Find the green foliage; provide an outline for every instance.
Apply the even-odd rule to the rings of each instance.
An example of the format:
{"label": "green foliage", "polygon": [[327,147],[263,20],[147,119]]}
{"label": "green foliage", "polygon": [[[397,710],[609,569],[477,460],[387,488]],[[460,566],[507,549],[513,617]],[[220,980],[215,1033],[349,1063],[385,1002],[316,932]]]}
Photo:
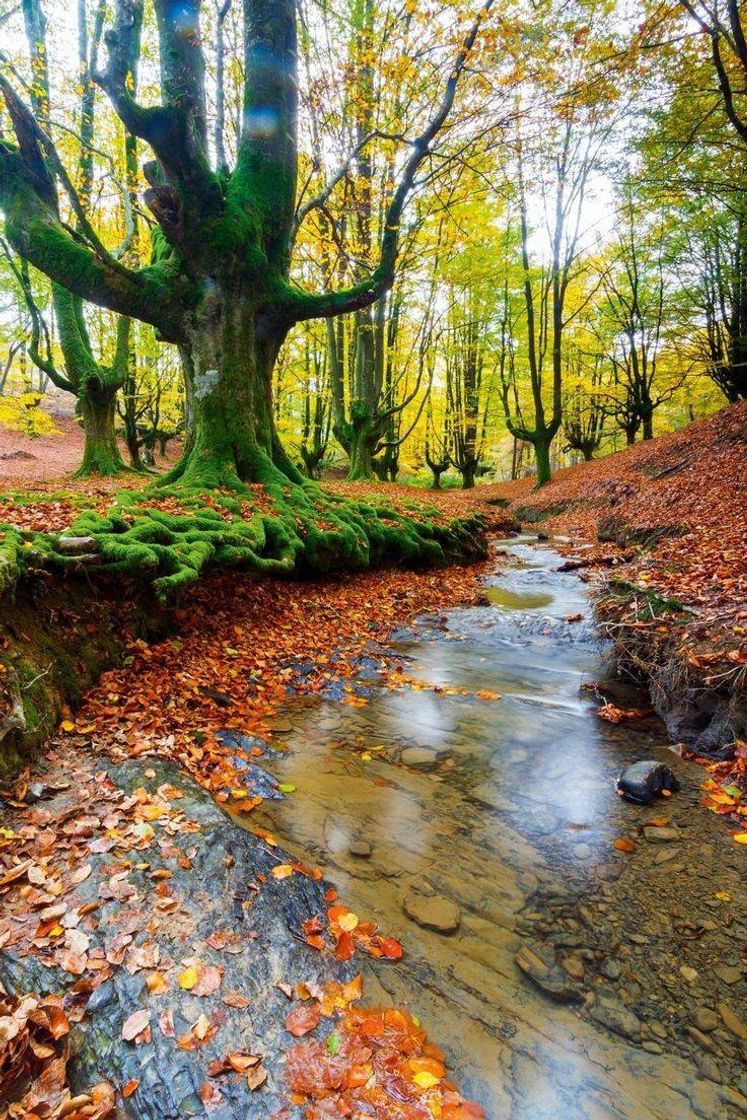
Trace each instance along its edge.
{"label": "green foliage", "polygon": [[0,523],[0,597],[12,590],[22,573],[24,565],[24,541],[22,535],[12,527]]}

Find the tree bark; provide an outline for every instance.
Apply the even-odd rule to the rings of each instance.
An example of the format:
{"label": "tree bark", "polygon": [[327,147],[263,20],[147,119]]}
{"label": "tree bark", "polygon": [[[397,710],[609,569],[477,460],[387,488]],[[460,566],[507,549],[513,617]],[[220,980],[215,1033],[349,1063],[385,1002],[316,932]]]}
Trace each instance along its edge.
{"label": "tree bark", "polygon": [[76,477],[86,477],[92,474],[112,476],[126,468],[121,456],[115,432],[115,418],[117,386],[102,382],[96,378],[90,378],[79,392],[78,396],[85,437],[83,459]]}
{"label": "tree bark", "polygon": [[302,476],[282,448],[276,429],[272,405],[272,372],[285,332],[275,326],[244,292],[227,289],[210,293],[185,325],[187,359],[185,367],[194,436],[181,461],[163,480],[167,483],[179,480],[184,484],[200,488],[225,485],[236,489],[241,483],[258,482],[268,485],[302,481]]}

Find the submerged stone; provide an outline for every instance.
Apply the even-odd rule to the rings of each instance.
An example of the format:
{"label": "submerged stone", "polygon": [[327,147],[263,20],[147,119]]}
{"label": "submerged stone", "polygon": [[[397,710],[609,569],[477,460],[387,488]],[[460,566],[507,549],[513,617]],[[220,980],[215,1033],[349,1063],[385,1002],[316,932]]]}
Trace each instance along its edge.
{"label": "submerged stone", "polygon": [[429,748],[423,747],[407,747],[402,752],[400,756],[400,761],[409,768],[425,772],[432,770],[436,767],[439,759],[437,753]]}
{"label": "submerged stone", "polygon": [[461,917],[459,907],[451,900],[441,895],[426,896],[412,892],[403,899],[403,907],[407,915],[421,927],[445,934],[455,932],[460,925]]}
{"label": "submerged stone", "polygon": [[514,959],[517,966],[542,992],[554,1000],[562,1003],[583,1002],[583,992],[577,985],[573,984],[568,975],[556,965],[553,951],[550,947],[534,942],[527,942],[521,946]]}
{"label": "submerged stone", "polygon": [[590,1010],[591,1015],[598,1023],[617,1034],[629,1039],[636,1039],[640,1038],[641,1025],[640,1021],[636,1015],[619,1004],[610,1000],[600,1000],[597,1004],[593,1005]]}

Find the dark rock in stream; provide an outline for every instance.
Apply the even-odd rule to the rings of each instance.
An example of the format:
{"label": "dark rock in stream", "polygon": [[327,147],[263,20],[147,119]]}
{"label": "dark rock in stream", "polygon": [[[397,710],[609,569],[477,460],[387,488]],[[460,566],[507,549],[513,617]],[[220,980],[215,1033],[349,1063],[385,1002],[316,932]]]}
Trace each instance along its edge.
{"label": "dark rock in stream", "polygon": [[[285,1100],[283,1054],[294,1042],[282,1026],[292,1004],[276,985],[350,979],[360,968],[360,960],[344,964],[305,945],[301,923],[313,916],[325,919],[324,883],[298,873],[276,881],[271,868],[288,860],[286,854],[231,822],[210,798],[179,771],[150,759],[107,768],[113,783],[128,791],[141,787],[153,790],[166,781],[184,791],[179,806],[191,831],[157,834],[159,841],[144,857],[172,871],[168,889],[181,903],[173,914],[153,908],[154,896],[146,893],[147,872],[131,868],[128,879],[138,894],[124,902],[110,901],[109,880],[123,862],[111,854],[91,856],[93,871],[66,901],[77,906],[98,901],[90,952],[127,928],[133,931],[133,946],[155,941],[160,949],[159,968],[167,972],[171,990],[158,996],[148,992],[145,969],[130,974],[125,966],[116,966],[112,976],[93,992],[83,1022],[73,1029],[70,1073],[74,1092],[105,1079],[119,1089],[130,1079],[139,1079],[139,1088],[128,1100],[121,1100],[119,1116],[139,1120],[181,1120],[208,1115],[199,1094],[209,1063],[239,1049],[262,1055],[269,1076],[266,1085],[252,1093],[244,1080],[229,1075],[215,1080],[224,1100],[210,1114],[211,1120],[266,1120]],[[9,991],[45,993],[70,990],[77,978],[58,969],[45,967],[32,955],[21,957],[6,949],[0,956],[0,979]],[[201,998],[179,988],[175,980],[188,958],[224,969],[219,991]],[[195,1051],[178,1048],[177,1039],[187,1033],[203,1012],[219,1028],[212,1039]],[[137,1045],[121,1040],[123,1021],[141,1008],[150,1012],[151,1041]],[[168,1010],[173,1014],[175,1037],[166,1037],[159,1026],[159,1017]],[[61,793],[47,804],[53,812],[64,813],[73,795]],[[227,1006],[221,997],[238,992],[249,1001],[246,1009]],[[223,950],[210,947],[218,932],[227,939]],[[155,934],[146,927],[159,923]]]}
{"label": "dark rock in stream", "polygon": [[638,804],[648,805],[661,795],[663,791],[678,792],[680,786],[671,769],[662,763],[655,760],[643,760],[626,767],[620,774],[617,780],[617,792],[625,799]]}

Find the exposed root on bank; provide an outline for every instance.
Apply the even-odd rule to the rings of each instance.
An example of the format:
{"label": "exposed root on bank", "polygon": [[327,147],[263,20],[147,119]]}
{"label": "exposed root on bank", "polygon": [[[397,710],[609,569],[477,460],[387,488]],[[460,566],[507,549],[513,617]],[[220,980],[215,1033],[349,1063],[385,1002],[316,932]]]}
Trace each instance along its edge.
{"label": "exposed root on bank", "polygon": [[[334,494],[313,483],[273,482],[212,489],[188,485],[183,481],[140,492],[129,490],[118,493],[113,506],[103,512],[90,509],[80,512],[62,538],[43,533],[26,534],[26,560],[46,566],[78,569],[93,565],[107,573],[145,577],[162,601],[168,600],[209,568],[242,567],[261,573],[286,576],[325,572],[336,569],[363,570],[384,565],[435,566],[484,557],[483,518],[471,511],[461,518],[446,517],[431,505],[414,503],[406,512],[385,498],[357,500]],[[65,543],[71,536],[93,542],[86,556],[77,555]],[[11,541],[17,547],[20,536],[13,529]]]}

